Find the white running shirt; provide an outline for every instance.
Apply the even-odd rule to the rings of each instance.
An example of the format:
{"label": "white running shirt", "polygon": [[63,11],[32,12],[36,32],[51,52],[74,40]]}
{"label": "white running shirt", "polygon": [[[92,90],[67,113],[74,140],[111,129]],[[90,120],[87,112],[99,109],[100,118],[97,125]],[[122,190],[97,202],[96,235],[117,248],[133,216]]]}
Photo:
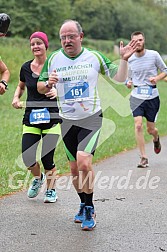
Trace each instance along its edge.
{"label": "white running shirt", "polygon": [[99,52],[94,50],[90,50],[86,48],[82,48],[81,53],[74,58],[69,57],[64,53],[63,49],[54,52],[50,55],[46,61],[38,81],[46,81],[50,73],[54,70],[56,70],[59,79],[56,85],[58,95],[57,99],[59,108],[59,113],[61,117],[72,120],[76,120],[80,119],[85,118],[94,114],[101,109],[97,86],[99,73],[107,75],[113,78],[117,71],[118,67],[117,65],[111,63],[111,61]]}
{"label": "white running shirt", "polygon": [[[132,81],[134,86],[138,86],[132,90],[131,95],[139,99],[152,99],[158,96],[159,96],[158,90],[159,89],[155,88],[148,90],[148,94],[146,89],[150,87],[148,86],[152,86],[152,84],[149,80],[149,78],[158,75],[158,70],[160,70],[160,72],[165,72],[167,75],[167,67],[161,57],[157,51],[151,50],[146,49],[144,55],[140,57],[136,57],[135,53],[130,57],[128,61],[129,65],[129,69],[128,80]],[[137,87],[140,86],[140,88]]]}

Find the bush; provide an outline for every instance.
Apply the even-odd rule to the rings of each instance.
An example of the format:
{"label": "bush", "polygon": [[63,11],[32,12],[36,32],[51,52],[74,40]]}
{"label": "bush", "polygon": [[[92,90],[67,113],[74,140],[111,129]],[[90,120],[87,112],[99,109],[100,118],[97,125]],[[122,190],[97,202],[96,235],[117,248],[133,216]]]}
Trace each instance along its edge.
{"label": "bush", "polygon": [[84,38],[83,42],[83,46],[88,47],[92,49],[93,49],[106,53],[112,53],[113,51],[114,46],[114,42],[113,41],[105,40],[96,40],[92,39]]}

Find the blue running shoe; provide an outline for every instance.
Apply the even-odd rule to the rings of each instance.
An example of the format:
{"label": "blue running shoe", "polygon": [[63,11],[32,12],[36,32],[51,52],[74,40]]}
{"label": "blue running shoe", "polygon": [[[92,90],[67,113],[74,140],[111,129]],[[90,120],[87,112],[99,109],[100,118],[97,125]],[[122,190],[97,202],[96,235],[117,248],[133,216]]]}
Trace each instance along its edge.
{"label": "blue running shoe", "polygon": [[94,230],[92,229],[96,226],[96,222],[95,220],[96,214],[94,212],[94,208],[91,206],[85,206],[85,218],[82,223],[81,226],[82,230],[89,231]]}
{"label": "blue running shoe", "polygon": [[79,212],[75,215],[74,220],[75,223],[82,223],[83,219],[84,221],[85,207],[85,203],[80,203],[80,207]]}
{"label": "blue running shoe", "polygon": [[53,203],[57,201],[58,197],[56,191],[53,189],[47,189],[47,190],[45,194],[44,203]]}
{"label": "blue running shoe", "polygon": [[42,173],[43,177],[42,175],[42,180],[40,179],[34,179],[31,185],[28,190],[27,195],[29,198],[33,198],[37,196],[39,193],[41,187],[45,181],[46,179],[46,177],[44,173]]}

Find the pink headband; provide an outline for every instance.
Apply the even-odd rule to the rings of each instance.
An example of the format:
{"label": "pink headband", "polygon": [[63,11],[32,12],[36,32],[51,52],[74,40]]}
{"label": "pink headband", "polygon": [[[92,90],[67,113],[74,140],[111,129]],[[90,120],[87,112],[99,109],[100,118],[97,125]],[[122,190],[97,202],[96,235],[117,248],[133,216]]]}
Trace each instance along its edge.
{"label": "pink headband", "polygon": [[49,44],[47,35],[43,32],[37,31],[38,32],[34,32],[30,37],[30,42],[32,38],[37,38],[41,39],[44,43],[47,50]]}

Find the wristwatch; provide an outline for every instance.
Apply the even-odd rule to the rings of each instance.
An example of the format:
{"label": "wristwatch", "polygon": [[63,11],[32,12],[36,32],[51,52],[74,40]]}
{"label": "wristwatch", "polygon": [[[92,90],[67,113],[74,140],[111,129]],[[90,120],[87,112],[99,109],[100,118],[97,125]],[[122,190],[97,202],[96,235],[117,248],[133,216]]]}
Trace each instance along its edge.
{"label": "wristwatch", "polygon": [[50,88],[53,88],[48,85],[48,80],[44,83],[45,87],[52,89]]}
{"label": "wristwatch", "polygon": [[6,81],[5,80],[1,80],[0,83],[4,84],[6,90],[7,88],[8,90],[8,85]]}

